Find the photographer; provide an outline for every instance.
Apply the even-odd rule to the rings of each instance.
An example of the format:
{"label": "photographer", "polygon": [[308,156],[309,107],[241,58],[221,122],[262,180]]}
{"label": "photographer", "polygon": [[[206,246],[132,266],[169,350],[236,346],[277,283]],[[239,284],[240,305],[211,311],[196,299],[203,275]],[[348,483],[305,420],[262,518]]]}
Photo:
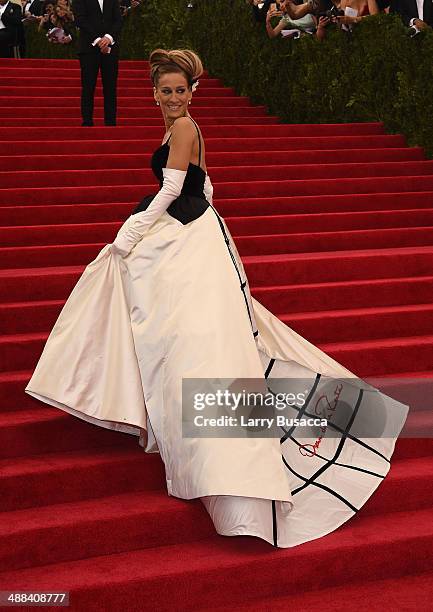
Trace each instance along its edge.
{"label": "photographer", "polygon": [[44,5],[43,10],[43,14],[39,20],[38,31],[44,30],[48,31],[53,27],[51,23],[51,16],[54,12],[55,5],[54,1],[48,0]]}
{"label": "photographer", "polygon": [[69,44],[72,40],[72,31],[74,23],[74,17],[67,4],[59,1],[51,14],[48,23],[52,26],[47,33],[48,40],[55,44]]}
{"label": "photographer", "polygon": [[[311,13],[311,3],[307,3],[300,5],[295,5],[289,0],[282,0],[280,3],[280,10],[269,10],[266,17],[266,29],[267,33],[270,38],[275,38],[285,30],[290,29],[311,33],[315,31],[317,26],[317,19]],[[278,16],[282,16],[279,22],[274,28],[271,22],[272,18]],[[300,17],[292,18],[289,11],[293,14],[294,7],[301,10],[295,12],[296,15],[301,15]]]}

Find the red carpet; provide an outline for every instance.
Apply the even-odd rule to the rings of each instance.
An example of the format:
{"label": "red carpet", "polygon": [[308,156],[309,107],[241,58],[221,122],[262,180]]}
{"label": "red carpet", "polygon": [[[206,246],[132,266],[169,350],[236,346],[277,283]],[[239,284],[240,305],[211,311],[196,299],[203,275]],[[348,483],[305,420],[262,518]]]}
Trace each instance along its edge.
{"label": "red carpet", "polygon": [[333,534],[293,549],[277,550],[254,538],[226,538],[216,535],[202,504],[167,497],[160,457],[145,455],[134,438],[95,427],[36,401],[22,392],[49,332],[65,300],[84,267],[113,236],[141,196],[157,188],[149,167],[150,155],[162,140],[161,114],[151,95],[145,62],[122,62],[120,75],[119,126],[102,127],[102,99],[98,97],[95,128],[80,128],[78,63],[50,60],[0,60],[2,89],[0,96],[0,481],[2,519],[0,523],[0,590],[71,591],[71,610],[84,611],[221,609],[226,610],[384,610],[415,610],[428,608],[433,596],[433,442],[419,434],[432,428],[433,323],[433,161],[425,159],[421,148],[408,148],[402,136],[385,134],[382,124],[286,125],[205,74],[190,106],[206,140],[206,162],[214,185],[215,206],[225,216],[241,252],[254,295],[285,322],[360,376],[399,375],[407,378],[407,394],[424,392],[426,404],[409,416],[408,429],[415,437],[398,440],[390,475],[356,517]]}

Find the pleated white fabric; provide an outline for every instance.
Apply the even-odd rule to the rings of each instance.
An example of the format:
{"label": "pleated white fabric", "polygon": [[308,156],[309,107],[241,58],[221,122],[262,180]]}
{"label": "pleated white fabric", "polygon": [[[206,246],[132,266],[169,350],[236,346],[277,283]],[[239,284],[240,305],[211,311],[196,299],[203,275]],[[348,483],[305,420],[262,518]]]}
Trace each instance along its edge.
{"label": "pleated white fabric", "polygon": [[[147,452],[159,452],[164,462],[168,493],[184,499],[201,498],[219,533],[226,535],[254,535],[280,547],[292,546],[327,534],[352,516],[376,489],[388,471],[396,437],[362,441],[345,436],[323,439],[319,448],[309,453],[303,445],[312,443],[312,439],[302,440],[296,431],[282,432],[286,438],[182,438],[182,378],[264,378],[265,372],[275,378],[299,376],[310,380],[311,399],[315,398],[325,377],[342,377],[356,380],[356,376],[281,322],[250,295],[244,268],[226,225],[211,205],[201,217],[185,225],[164,212],[125,260],[110,252],[110,245],[105,246],[94,261],[87,266],[66,303],[48,339],[26,392],[37,398],[96,425],[136,435],[145,427],[148,433]],[[407,414],[407,407],[378,393],[384,418],[399,433]]]}

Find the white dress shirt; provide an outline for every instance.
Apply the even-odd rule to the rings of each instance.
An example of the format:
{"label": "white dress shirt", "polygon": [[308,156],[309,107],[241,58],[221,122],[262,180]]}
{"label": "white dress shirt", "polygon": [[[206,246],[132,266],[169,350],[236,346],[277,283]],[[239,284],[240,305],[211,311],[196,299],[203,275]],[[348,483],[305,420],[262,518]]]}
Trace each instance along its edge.
{"label": "white dress shirt", "polygon": [[4,29],[6,27],[3,23],[2,19],[1,19],[4,12],[8,6],[9,2],[8,1],[5,5],[1,6],[0,7],[0,29]]}

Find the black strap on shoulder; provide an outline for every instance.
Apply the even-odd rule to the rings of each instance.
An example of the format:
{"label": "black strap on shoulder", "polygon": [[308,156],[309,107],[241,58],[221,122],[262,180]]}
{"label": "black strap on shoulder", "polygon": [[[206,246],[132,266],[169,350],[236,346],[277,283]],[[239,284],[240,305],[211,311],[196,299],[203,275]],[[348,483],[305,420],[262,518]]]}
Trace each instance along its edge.
{"label": "black strap on shoulder", "polygon": [[199,155],[198,166],[202,165],[201,164],[201,141],[199,129],[195,121],[190,117],[194,124],[196,128],[198,136],[199,144]]}
{"label": "black strap on shoulder", "polygon": [[[198,134],[199,146],[199,157],[198,166],[202,165],[201,164],[201,142],[200,133],[197,125],[195,121],[190,117],[194,124],[196,128]],[[172,134],[170,132],[170,135],[165,144],[169,144],[168,143],[171,138]]]}

